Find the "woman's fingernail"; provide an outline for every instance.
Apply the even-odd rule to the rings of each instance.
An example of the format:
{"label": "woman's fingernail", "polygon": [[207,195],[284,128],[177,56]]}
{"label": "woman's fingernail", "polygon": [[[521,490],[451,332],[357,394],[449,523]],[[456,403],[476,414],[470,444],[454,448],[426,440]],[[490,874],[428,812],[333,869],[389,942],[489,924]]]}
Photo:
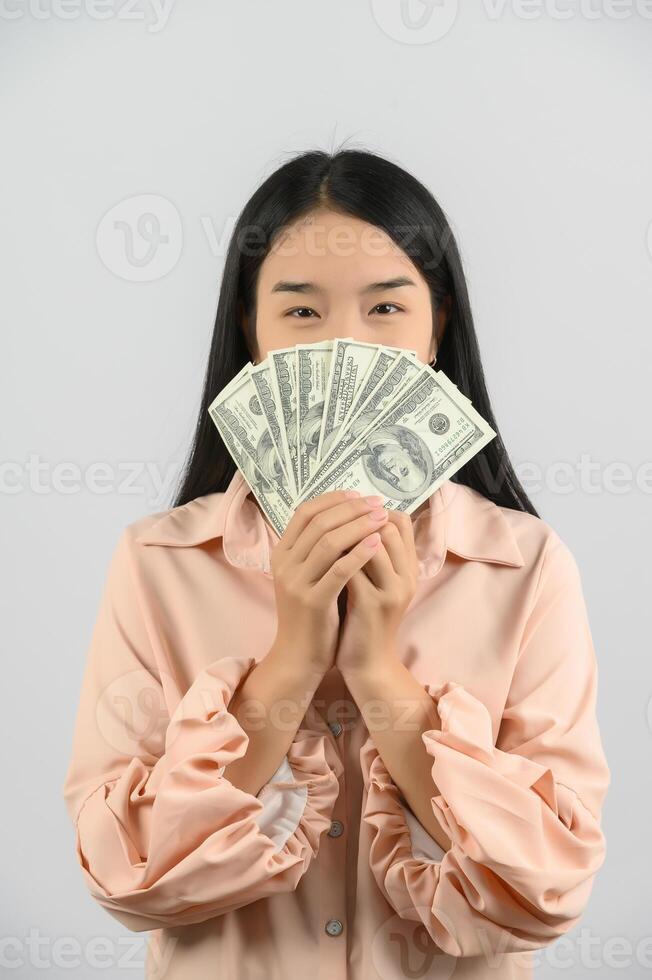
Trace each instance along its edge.
{"label": "woman's fingernail", "polygon": [[370,496],[366,496],[364,499],[366,503],[378,505],[383,503],[383,499],[381,496],[375,495]]}
{"label": "woman's fingernail", "polygon": [[375,548],[379,544],[380,540],[380,536],[377,532],[365,539],[366,545],[371,548]]}
{"label": "woman's fingernail", "polygon": [[387,510],[380,508],[382,509],[373,510],[367,515],[374,520],[379,521],[383,519],[387,516]]}
{"label": "woman's fingernail", "polygon": [[344,493],[346,498],[352,498],[359,497],[360,495],[359,491],[353,490],[349,490]]}

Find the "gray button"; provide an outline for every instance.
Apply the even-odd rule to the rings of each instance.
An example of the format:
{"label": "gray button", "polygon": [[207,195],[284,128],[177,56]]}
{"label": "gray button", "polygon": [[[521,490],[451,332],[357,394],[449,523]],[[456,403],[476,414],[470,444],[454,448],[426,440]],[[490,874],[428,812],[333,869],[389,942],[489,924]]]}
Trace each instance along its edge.
{"label": "gray button", "polygon": [[341,934],[343,930],[343,925],[341,921],[337,919],[331,919],[327,921],[325,926],[325,930],[328,934],[332,936],[336,936]]}
{"label": "gray button", "polygon": [[332,820],[330,828],[328,831],[328,835],[332,837],[337,837],[341,836],[344,831],[344,826],[342,822],[338,820]]}
{"label": "gray button", "polygon": [[329,727],[334,736],[337,737],[341,734],[343,730],[343,726],[338,722],[329,723]]}

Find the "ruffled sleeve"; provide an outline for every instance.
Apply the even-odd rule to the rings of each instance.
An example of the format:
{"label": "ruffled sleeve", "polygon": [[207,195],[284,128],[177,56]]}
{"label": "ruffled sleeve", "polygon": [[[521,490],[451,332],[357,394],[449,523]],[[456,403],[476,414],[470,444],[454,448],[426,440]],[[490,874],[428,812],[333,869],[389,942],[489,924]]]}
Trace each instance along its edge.
{"label": "ruffled sleeve", "polygon": [[369,736],[359,752],[366,790],[362,818],[371,828],[370,865],[379,888],[400,917],[422,922],[435,944],[444,952],[457,957],[536,949],[549,944],[576,925],[589,899],[594,877],[606,857],[606,842],[600,826],[601,806],[611,779],[596,720],[597,668],[577,566],[567,546],[554,534],[545,553],[538,588],[524,632],[515,671],[495,743],[490,714],[480,699],[452,679],[424,686],[437,708],[442,728],[425,731],[421,737],[432,762],[431,776],[438,793],[431,798],[433,812],[453,845],[446,853],[419,825],[419,838],[412,832],[417,819],[411,814]]}
{"label": "ruffled sleeve", "polygon": [[75,831],[77,856],[87,886],[94,899],[129,929],[137,931],[201,922],[267,896],[293,890],[317,853],[322,832],[330,826],[333,807],[338,795],[341,762],[324,735],[309,727],[307,713],[276,773],[255,797],[233,786],[223,774],[227,764],[246,754],[249,738],[227,705],[256,663],[255,657],[218,657],[199,673],[168,715],[164,690],[170,680],[155,665],[140,609],[127,536],[124,532],[112,559],[87,658],[64,797]]}

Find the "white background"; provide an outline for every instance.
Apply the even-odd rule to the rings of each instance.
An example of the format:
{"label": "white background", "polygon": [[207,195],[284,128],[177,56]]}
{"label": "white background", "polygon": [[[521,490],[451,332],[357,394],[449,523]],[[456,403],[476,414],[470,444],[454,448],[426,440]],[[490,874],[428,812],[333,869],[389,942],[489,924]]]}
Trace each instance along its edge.
{"label": "white background", "polygon": [[[399,2],[179,2],[165,8],[96,5],[89,0],[2,0],[0,21],[2,339],[1,434],[3,549],[2,767],[3,799],[0,972],[16,977],[140,977],[127,960],[142,960],[144,936],[128,933],[86,894],[61,793],[83,665],[108,560],[124,524],[167,506],[193,431],[228,236],[240,208],[265,176],[299,150],[346,146],[375,150],[410,170],[431,189],[451,219],[464,258],[489,389],[503,437],[516,467],[535,466],[521,476],[536,508],[571,547],[581,570],[600,668],[599,719],[613,779],[603,814],[608,854],[580,926],[556,946],[540,951],[538,977],[647,976],[652,968],[649,880],[651,703],[649,560],[652,524],[650,385],[652,271],[651,90],[652,3],[617,0],[455,4]],[[105,228],[115,217],[133,224],[141,195],[154,195],[169,238],[150,263],[147,240],[134,231],[131,263]],[[93,936],[108,940],[107,970],[91,965]]]}

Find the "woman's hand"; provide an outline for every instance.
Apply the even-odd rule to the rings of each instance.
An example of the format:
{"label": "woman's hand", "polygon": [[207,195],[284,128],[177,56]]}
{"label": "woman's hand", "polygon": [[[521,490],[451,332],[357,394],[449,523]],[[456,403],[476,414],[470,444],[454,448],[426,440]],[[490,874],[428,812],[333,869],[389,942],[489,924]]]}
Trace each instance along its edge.
{"label": "woman's hand", "polygon": [[381,543],[363,569],[352,575],[347,586],[347,604],[336,656],[336,663],[344,677],[354,671],[364,671],[384,657],[394,656],[396,635],[402,619],[416,592],[418,576],[418,564],[411,515],[389,509],[387,519],[380,528]]}
{"label": "woman's hand", "polygon": [[[377,498],[367,499],[354,492],[336,491],[319,495],[299,505],[296,509],[281,538],[272,551],[271,560],[278,620],[277,633],[274,646],[285,657],[296,656],[301,667],[324,673],[334,665],[339,625],[337,597],[352,576],[362,568],[374,552],[374,544],[368,542],[379,522],[369,514],[378,507]],[[376,534],[376,548],[381,540]]]}

